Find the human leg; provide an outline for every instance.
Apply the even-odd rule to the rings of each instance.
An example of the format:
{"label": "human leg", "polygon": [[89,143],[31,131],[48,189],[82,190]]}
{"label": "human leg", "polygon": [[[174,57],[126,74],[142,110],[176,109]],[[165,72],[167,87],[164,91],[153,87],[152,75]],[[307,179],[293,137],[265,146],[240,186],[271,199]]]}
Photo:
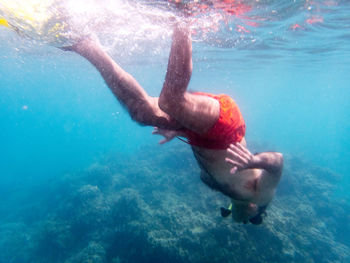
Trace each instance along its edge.
{"label": "human leg", "polygon": [[182,126],[177,121],[159,108],[158,103],[158,98],[150,97],[133,77],[119,66],[102,48],[98,40],[93,40],[89,38],[80,41],[71,47],[65,48],[65,50],[73,51],[79,54],[88,60],[99,72],[114,95],[127,109],[132,119],[143,125],[155,126],[166,129],[178,129]]}
{"label": "human leg", "polygon": [[220,111],[220,106],[218,101],[210,97],[192,94],[186,91],[192,74],[192,48],[190,32],[188,28],[183,26],[177,25],[174,30],[173,39],[166,76],[162,91],[159,98],[159,107],[165,112],[177,120],[183,126],[197,133],[201,134],[206,132],[215,124],[219,117]]}

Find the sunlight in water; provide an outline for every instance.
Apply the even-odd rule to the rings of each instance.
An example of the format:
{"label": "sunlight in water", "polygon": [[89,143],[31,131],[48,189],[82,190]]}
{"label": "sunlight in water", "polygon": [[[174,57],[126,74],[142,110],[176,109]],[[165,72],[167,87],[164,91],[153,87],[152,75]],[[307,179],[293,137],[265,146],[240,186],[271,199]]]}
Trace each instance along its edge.
{"label": "sunlight in water", "polygon": [[[269,52],[269,50],[286,52],[297,51],[302,55],[306,52],[311,53],[317,52],[324,53],[329,52],[334,45],[334,39],[338,38],[339,42],[343,42],[347,35],[338,34],[337,30],[347,29],[348,21],[349,5],[337,6],[344,1],[318,1],[298,0],[285,2],[281,1],[265,1],[215,0],[209,1],[137,0],[0,0],[0,25],[11,28],[21,35],[37,43],[58,46],[69,45],[86,36],[96,35],[112,56],[133,57],[137,55],[158,55],[169,48],[174,20],[181,21],[187,21],[192,30],[192,37],[194,42],[203,42],[207,45],[227,49],[239,48],[250,52],[258,50]],[[280,54],[272,54],[276,57],[287,57]],[[309,41],[312,37],[318,41]],[[340,45],[343,49],[349,45]]]}
{"label": "sunlight in water", "polygon": [[[181,6],[171,5],[172,1],[143,1],[109,0],[36,0],[0,0],[0,11],[1,25],[6,26],[7,24],[21,35],[44,44],[48,44],[56,46],[66,45],[78,38],[93,34],[98,35],[103,42],[107,43],[111,50],[115,45],[132,46],[135,50],[141,46],[156,44],[160,49],[163,42],[167,42],[171,33],[171,26],[176,16],[178,20],[188,20],[196,39],[205,39],[208,33],[219,31],[223,21],[228,25],[227,16],[237,18],[249,10],[248,6],[235,5],[225,9],[217,6],[211,7],[193,2],[197,6]],[[242,33],[249,31],[241,24],[238,30]]]}
{"label": "sunlight in water", "polygon": [[25,1],[17,0],[0,0],[0,25],[9,27],[13,29],[21,35],[44,44],[50,44],[56,46],[66,45],[77,39],[88,35],[95,34],[103,38],[113,47],[115,41],[124,43],[146,39],[150,40],[161,39],[168,35],[168,21],[171,13],[164,10],[157,9],[151,6],[141,5],[141,3],[122,0],[50,0],[29,0]]}

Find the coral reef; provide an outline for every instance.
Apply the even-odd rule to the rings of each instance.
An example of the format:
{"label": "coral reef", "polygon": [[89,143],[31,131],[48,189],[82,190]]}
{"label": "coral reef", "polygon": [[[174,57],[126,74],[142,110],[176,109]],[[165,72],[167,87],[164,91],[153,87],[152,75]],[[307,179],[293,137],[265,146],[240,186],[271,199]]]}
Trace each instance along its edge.
{"label": "coral reef", "polygon": [[106,157],[84,171],[66,175],[46,184],[45,190],[37,191],[37,196],[13,207],[13,215],[1,220],[0,235],[0,263],[38,262],[87,263],[160,262],[270,262],[350,262],[350,246],[349,203],[335,195],[340,177],[326,169],[314,166],[294,156],[285,156],[285,164],[284,174],[274,200],[267,210],[268,215],[262,226],[235,224],[231,218],[221,218],[219,208],[229,203],[228,198],[206,187],[199,179],[199,169],[188,147],[179,144],[175,147],[163,146],[162,150],[151,148],[144,150],[132,158],[113,155]]}

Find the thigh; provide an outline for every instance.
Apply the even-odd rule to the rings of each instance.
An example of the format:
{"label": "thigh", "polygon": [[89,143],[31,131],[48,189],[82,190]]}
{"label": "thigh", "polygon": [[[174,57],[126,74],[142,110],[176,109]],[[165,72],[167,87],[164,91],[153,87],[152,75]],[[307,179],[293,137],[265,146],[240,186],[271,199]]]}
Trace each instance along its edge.
{"label": "thigh", "polygon": [[186,92],[181,97],[177,97],[167,98],[166,106],[160,102],[160,106],[162,110],[175,119],[184,127],[197,133],[202,134],[208,131],[216,123],[219,118],[220,114],[220,103],[215,99],[207,96],[194,94]]}

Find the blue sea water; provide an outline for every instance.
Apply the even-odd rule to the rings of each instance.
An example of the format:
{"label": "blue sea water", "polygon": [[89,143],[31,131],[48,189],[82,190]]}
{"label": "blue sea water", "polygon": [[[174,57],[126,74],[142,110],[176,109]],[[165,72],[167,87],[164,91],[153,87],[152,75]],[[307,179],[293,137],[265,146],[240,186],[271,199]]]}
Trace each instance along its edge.
{"label": "blue sea water", "polygon": [[[260,144],[262,149],[278,151],[295,156],[311,164],[331,171],[339,175],[343,188],[335,193],[334,199],[349,199],[350,139],[350,32],[350,4],[346,1],[261,1],[260,5],[246,1],[254,7],[247,15],[257,22],[258,26],[244,24],[245,19],[238,17],[229,22],[234,29],[215,32],[208,38],[194,35],[193,51],[194,67],[189,89],[231,95],[239,105],[247,124],[247,143]],[[130,158],[149,149],[161,153],[164,148],[158,145],[158,137],[151,135],[152,127],[143,127],[133,122],[108,89],[98,73],[88,62],[75,54],[61,51],[55,47],[23,38],[5,27],[0,27],[0,166],[1,214],[1,218],[10,218],[17,213],[15,207],[7,208],[20,195],[18,191],[29,191],[47,185],[53,180],[86,168],[108,155]],[[152,54],[135,50],[123,44],[121,52],[116,45],[109,51],[118,62],[140,82],[147,92],[154,96],[159,94],[166,71],[167,55],[170,48],[170,39],[162,39],[158,47],[151,46],[154,41],[137,42],[157,51]],[[236,25],[243,25],[250,32],[237,32]],[[177,147],[181,142],[173,141],[170,146]]]}

